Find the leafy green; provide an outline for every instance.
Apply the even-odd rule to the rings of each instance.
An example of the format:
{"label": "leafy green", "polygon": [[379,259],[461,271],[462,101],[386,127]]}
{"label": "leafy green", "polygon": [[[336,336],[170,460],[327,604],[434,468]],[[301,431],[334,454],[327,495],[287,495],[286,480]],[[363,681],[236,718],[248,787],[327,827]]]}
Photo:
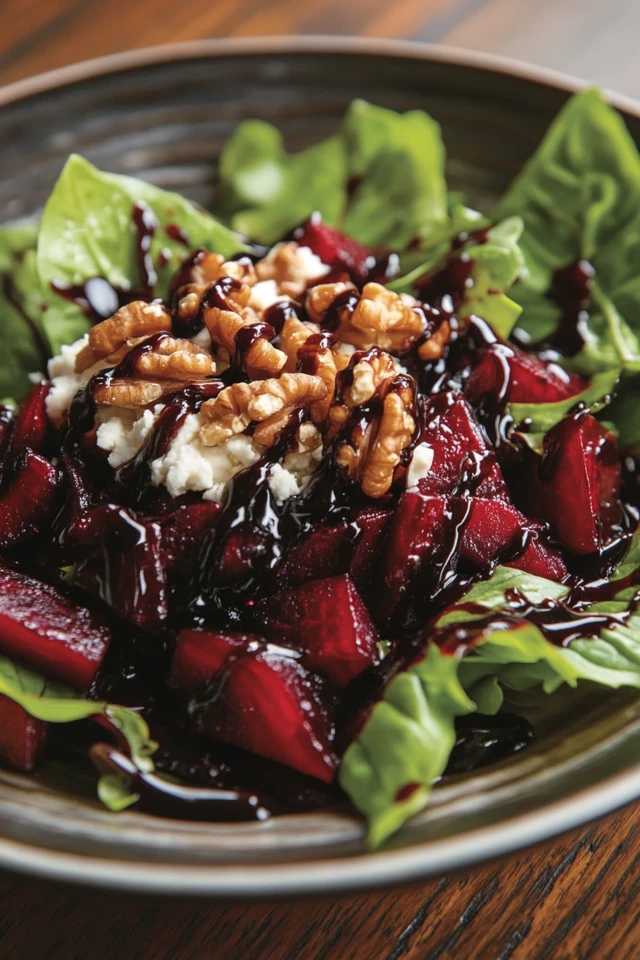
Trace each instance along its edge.
{"label": "leafy green", "polygon": [[139,284],[136,235],[132,209],[136,203],[146,204],[159,224],[151,241],[151,259],[158,275],[153,291],[161,298],[168,294],[170,280],[185,255],[185,245],[165,232],[168,226],[175,225],[185,234],[192,248],[204,247],[230,257],[244,248],[240,239],[206,212],[179,195],[130,177],[101,172],[80,156],[72,155],[67,162],[45,206],[38,238],[37,269],[41,281],[46,311],[43,321],[53,352],[84,335],[90,324],[81,308],[51,291],[50,283],[77,284],[95,276],[102,276],[115,286],[130,289]]}
{"label": "leafy green", "polygon": [[[506,413],[512,417],[516,427],[516,432],[529,447],[539,454],[543,453],[543,440],[547,432],[564,418],[572,409],[581,404],[592,413],[596,413],[605,407],[610,401],[620,377],[621,370],[614,368],[594,375],[588,387],[578,394],[562,401],[543,403],[509,403],[506,408]],[[526,424],[526,430],[517,430],[518,425]]]}
{"label": "leafy green", "polygon": [[[63,684],[51,682],[35,671],[15,663],[7,658],[0,655],[0,693],[17,703],[30,715],[42,721],[54,723],[67,723],[86,719],[92,716],[103,715],[120,733],[126,741],[131,759],[138,770],[152,772],[154,768],[152,757],[158,745],[150,739],[148,726],[141,714],[129,708],[100,701],[94,701],[81,698],[77,692]],[[120,810],[137,800],[137,795],[133,794],[124,779],[107,775],[99,782],[98,791],[100,798],[111,809]],[[122,779],[118,785],[114,779]]]}
{"label": "leafy green", "polygon": [[31,386],[28,373],[42,371],[50,351],[45,329],[43,325],[42,301],[39,295],[39,283],[34,271],[37,224],[31,221],[0,227],[0,347],[3,359],[0,369],[0,395],[8,394],[20,401]]}
{"label": "leafy green", "polygon": [[[574,640],[567,648],[551,644],[533,622],[518,616],[506,600],[507,590],[515,587],[533,604],[566,596],[569,587],[510,568],[498,567],[491,578],[475,585],[464,597],[464,607],[452,607],[441,615],[434,626],[453,629],[464,623],[468,628],[478,619],[478,634],[468,654],[462,658],[442,654],[437,645],[428,645],[424,658],[390,680],[379,703],[375,705],[363,729],[344,754],[339,781],[357,808],[366,815],[369,825],[368,844],[376,847],[426,804],[432,784],[444,772],[455,738],[454,718],[476,709],[488,713],[498,711],[502,701],[502,686],[517,691],[540,685],[549,694],[564,684],[575,687],[579,680],[587,680],[612,688],[627,686],[640,688],[640,614],[633,614],[613,628],[602,628],[597,636]],[[623,588],[613,601],[591,605],[591,610],[615,614],[627,611],[634,588]],[[640,565],[640,534],[636,535],[614,578],[621,579]],[[490,610],[496,613],[489,621],[483,619]]]}
{"label": "leafy green", "polygon": [[[456,311],[463,318],[475,313],[487,321],[500,336],[508,338],[522,310],[514,301],[505,296],[504,291],[509,290],[521,274],[524,262],[518,241],[524,225],[519,217],[510,217],[488,228],[488,221],[474,211],[463,207],[455,209],[446,225],[435,225],[423,238],[423,249],[403,258],[404,267],[419,258],[420,262],[406,273],[390,282],[389,287],[397,292],[411,292],[418,281],[427,274],[434,274],[456,259],[463,258],[472,262],[470,280],[462,303]],[[453,257],[451,244],[454,237],[470,233],[470,242],[461,247]],[[473,233],[487,229],[486,239],[474,240]]]}
{"label": "leafy green", "polygon": [[[273,243],[315,211],[319,211],[327,224],[340,227],[349,235],[368,245],[403,249],[433,223],[446,220],[447,194],[444,173],[444,150],[438,124],[422,111],[415,110],[402,114],[355,99],[337,133],[312,147],[290,155],[285,149],[279,131],[260,120],[249,120],[239,125],[223,149],[219,166],[221,197],[218,213],[229,220],[236,230],[260,242]],[[349,180],[357,185],[348,196]]]}
{"label": "leafy green", "polygon": [[402,825],[405,820],[423,808],[429,796],[431,785],[443,772],[456,739],[454,717],[473,711],[474,705],[462,689],[457,676],[459,661],[441,654],[437,647],[433,646],[428,649],[425,659],[392,679],[384,691],[383,699],[377,703],[359,736],[347,749],[340,768],[340,784],[357,808],[366,815],[369,823],[368,843],[372,847],[378,846]]}
{"label": "leafy green", "polygon": [[560,317],[559,309],[547,297],[555,271],[584,258],[593,264],[595,273],[584,348],[570,361],[573,368],[588,375],[613,367],[640,369],[640,280],[637,268],[640,257],[640,155],[619,114],[608,106],[599,92],[593,88],[572,97],[557,116],[537,150],[491,214],[496,219],[519,214],[526,224],[521,243],[528,272],[512,294],[524,309],[520,324],[537,342],[556,330]]}

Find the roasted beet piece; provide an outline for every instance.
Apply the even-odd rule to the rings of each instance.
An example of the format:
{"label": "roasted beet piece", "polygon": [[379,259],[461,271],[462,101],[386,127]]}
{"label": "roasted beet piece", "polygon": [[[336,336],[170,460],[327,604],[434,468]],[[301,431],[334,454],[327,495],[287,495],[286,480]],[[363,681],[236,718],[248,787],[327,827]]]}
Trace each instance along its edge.
{"label": "roasted beet piece", "polygon": [[22,403],[16,416],[9,449],[6,454],[10,458],[18,457],[29,449],[38,454],[47,454],[51,439],[54,431],[46,412],[46,398],[50,388],[50,383],[41,383],[35,385]]}
{"label": "roasted beet piece", "polygon": [[514,346],[500,342],[479,350],[474,366],[465,383],[465,393],[470,402],[476,407],[488,398],[494,407],[507,402],[522,403],[553,402],[566,399],[579,393],[586,387],[585,382],[554,363],[547,363],[532,354],[527,353]]}
{"label": "roasted beet piece", "polygon": [[380,561],[380,552],[386,537],[388,525],[391,514],[389,510],[376,508],[367,508],[356,513],[351,525],[357,529],[357,537],[349,565],[349,573],[366,602],[373,573]]}
{"label": "roasted beet piece", "polygon": [[481,569],[499,561],[531,574],[559,582],[567,573],[566,567],[558,550],[549,547],[544,541],[543,533],[514,507],[494,500],[472,498],[470,512],[461,537],[461,556]]}
{"label": "roasted beet piece", "polygon": [[0,695],[0,760],[14,768],[23,772],[32,772],[38,765],[46,742],[47,724],[29,715],[20,705],[4,695]]}
{"label": "roasted beet piece", "polygon": [[323,680],[302,667],[297,653],[269,645],[252,635],[210,631],[183,631],[178,641],[171,673],[171,683],[187,693],[198,692],[191,713],[196,729],[206,735],[284,764],[325,782],[332,782],[338,763],[332,748],[333,732],[332,709]]}
{"label": "roasted beet piece", "polygon": [[427,592],[436,583],[437,569],[430,561],[433,556],[442,550],[449,525],[446,513],[447,503],[445,498],[422,495],[417,492],[405,492],[401,497],[390,522],[379,569],[373,583],[370,596],[370,607],[376,620],[383,623],[389,619],[403,598],[415,589],[416,581],[420,580],[422,592]]}
{"label": "roasted beet piece", "polygon": [[379,636],[366,607],[349,575],[343,575],[309,582],[294,589],[287,589],[273,596],[258,601],[251,605],[251,613],[269,639],[293,647],[302,652],[304,662],[307,667],[324,675],[337,687],[344,687],[356,676],[378,660],[377,643]]}
{"label": "roasted beet piece", "polygon": [[427,476],[420,480],[418,485],[420,492],[429,495],[455,494],[472,495],[482,497],[495,497],[509,502],[509,493],[495,454],[470,405],[461,393],[443,392],[429,399],[424,407],[422,428],[418,443],[428,443],[433,451],[433,460]]}
{"label": "roasted beet piece", "polygon": [[532,456],[531,461],[518,475],[520,505],[527,515],[552,524],[564,545],[576,554],[594,553],[601,548],[620,519],[619,493],[621,472],[614,435],[589,414],[579,413],[574,416],[566,417],[545,436],[543,458]]}
{"label": "roasted beet piece", "polygon": [[275,573],[274,584],[296,586],[311,580],[345,572],[348,568],[356,532],[345,521],[321,523],[307,534],[296,544],[288,550]]}
{"label": "roasted beet piece", "polygon": [[232,631],[221,631],[193,629],[183,629],[179,634],[171,664],[169,682],[172,687],[187,695],[191,696],[201,691],[212,677],[219,673],[231,656],[255,651],[264,646],[264,639],[255,634]]}
{"label": "roasted beet piece", "polygon": [[307,246],[318,256],[323,263],[331,267],[333,271],[345,270],[356,282],[365,280],[376,261],[371,250],[358,242],[323,223],[319,214],[314,214],[292,233],[292,237],[302,246]]}
{"label": "roasted beet piece", "polygon": [[77,563],[75,574],[77,583],[104,601],[117,615],[141,628],[154,631],[163,627],[169,615],[167,588],[167,575],[162,548],[162,531],[158,522],[139,517],[134,512],[111,503],[91,508],[69,527],[68,539],[79,547],[84,558]]}
{"label": "roasted beet piece", "polygon": [[28,449],[15,461],[13,478],[0,495],[0,547],[8,548],[36,536],[51,518],[55,502],[57,486],[57,471],[47,460]]}
{"label": "roasted beet piece", "polygon": [[172,573],[192,571],[197,563],[199,550],[205,538],[209,537],[214,529],[222,508],[219,504],[207,501],[202,501],[197,503],[180,505],[174,510],[157,520],[162,530],[162,550],[164,567]]}
{"label": "roasted beet piece", "polygon": [[25,663],[48,676],[61,680],[82,691],[88,690],[105,655],[111,638],[110,630],[98,615],[74,604],[53,587],[6,568],[0,566],[0,652]]}

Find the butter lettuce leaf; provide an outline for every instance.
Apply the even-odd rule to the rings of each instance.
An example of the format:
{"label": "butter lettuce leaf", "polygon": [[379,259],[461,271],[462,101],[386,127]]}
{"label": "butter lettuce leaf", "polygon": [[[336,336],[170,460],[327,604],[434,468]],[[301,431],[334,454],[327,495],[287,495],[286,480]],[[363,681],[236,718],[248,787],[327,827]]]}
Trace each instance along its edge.
{"label": "butter lettuce leaf", "polygon": [[365,244],[401,250],[435,223],[447,220],[447,193],[444,175],[444,149],[438,124],[423,111],[415,110],[402,114],[355,99],[336,134],[313,146],[293,154],[286,151],[281,134],[274,127],[260,120],[248,120],[238,126],[223,148],[219,164],[220,198],[217,213],[229,221],[235,230],[261,243],[272,244],[316,210],[325,221]]}
{"label": "butter lettuce leaf", "polygon": [[[513,418],[516,428],[516,434],[532,449],[540,455],[543,451],[543,443],[546,433],[559,422],[579,404],[594,414],[605,408],[612,400],[622,372],[618,367],[595,374],[588,386],[578,394],[562,401],[543,403],[507,403],[505,413]],[[518,426],[525,427],[518,431]]]}
{"label": "butter lettuce leaf", "polygon": [[[464,298],[456,312],[462,318],[475,314],[485,319],[501,337],[508,337],[520,316],[521,307],[504,294],[522,274],[524,259],[518,242],[524,226],[520,217],[511,217],[493,225],[481,215],[467,208],[456,208],[446,226],[433,228],[423,239],[424,251],[412,252],[410,259],[404,256],[402,263],[405,268],[418,258],[418,264],[388,285],[395,292],[413,292],[421,279],[430,274],[435,274],[454,260],[463,258],[471,261],[471,274]],[[456,251],[452,249],[452,240],[466,233],[470,234],[470,242]],[[474,240],[473,235],[479,231],[487,233],[482,239]]]}
{"label": "butter lettuce leaf", "polygon": [[558,326],[561,311],[548,298],[554,272],[584,258],[596,268],[584,348],[568,362],[572,368],[587,375],[619,366],[636,371],[640,362],[640,282],[637,277],[640,260],[640,155],[620,115],[607,104],[598,90],[590,89],[571,97],[559,113],[534,154],[491,214],[495,219],[519,214],[526,225],[520,241],[528,271],[511,295],[524,307],[520,325],[536,342],[549,336]]}
{"label": "butter lettuce leaf", "polygon": [[28,373],[43,372],[50,353],[50,347],[43,322],[42,300],[40,296],[40,285],[35,269],[35,250],[37,235],[37,223],[30,221],[0,227],[0,346],[2,353],[2,362],[0,366],[0,395],[10,395],[20,402],[31,386]]}
{"label": "butter lettuce leaf", "polygon": [[[574,688],[582,679],[615,689],[624,686],[640,688],[640,612],[610,628],[602,628],[595,636],[574,640],[567,648],[551,644],[532,621],[516,617],[506,600],[508,589],[516,588],[535,605],[547,599],[562,600],[569,587],[505,567],[498,567],[491,578],[473,586],[464,598],[464,607],[451,607],[436,620],[435,627],[471,626],[479,618],[477,637],[465,657],[445,655],[425,637],[425,657],[391,679],[358,736],[345,752],[340,771],[340,784],[368,821],[368,845],[377,847],[426,804],[434,781],[444,773],[455,738],[455,718],[478,709],[484,712],[498,711],[502,700],[501,687],[518,692],[536,686],[551,694],[564,684]],[[613,601],[593,605],[590,610],[616,614],[628,611],[633,589],[623,588]],[[636,535],[615,577],[621,579],[640,565],[640,535]],[[485,615],[493,610],[496,616],[487,620]],[[502,609],[509,616],[499,620]]]}
{"label": "butter lettuce leaf", "polygon": [[157,224],[150,246],[150,257],[156,276],[154,292],[157,297],[167,297],[171,277],[187,253],[186,245],[166,231],[169,226],[177,227],[192,249],[204,247],[228,257],[244,249],[241,239],[211,215],[179,195],[131,177],[102,172],[79,155],[72,155],[68,160],[44,208],[37,244],[37,267],[45,309],[43,321],[53,352],[83,335],[90,328],[90,322],[80,307],[53,292],[50,284],[79,284],[94,276],[104,277],[117,288],[134,289],[140,285],[137,247],[133,208],[138,202],[146,205]]}
{"label": "butter lettuce leaf", "polygon": [[[51,723],[69,723],[101,715],[116,729],[126,742],[129,754],[137,769],[146,772],[151,772],[155,769],[152,757],[158,745],[150,738],[148,725],[140,713],[127,707],[82,698],[77,692],[63,684],[49,681],[39,673],[0,655],[0,693],[18,704],[30,715],[40,720]],[[138,797],[121,778],[117,784],[115,779],[106,774],[98,784],[98,794],[110,809],[121,810],[137,801]]]}

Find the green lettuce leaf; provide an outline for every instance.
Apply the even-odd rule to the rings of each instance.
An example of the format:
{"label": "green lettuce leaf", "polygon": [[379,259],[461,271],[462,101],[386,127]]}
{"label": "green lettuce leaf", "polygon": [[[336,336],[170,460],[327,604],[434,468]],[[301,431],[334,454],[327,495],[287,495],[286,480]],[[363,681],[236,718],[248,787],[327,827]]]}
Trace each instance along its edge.
{"label": "green lettuce leaf", "polygon": [[67,162],[45,206],[38,238],[37,267],[46,308],[43,321],[53,352],[58,352],[61,345],[73,342],[86,332],[91,324],[79,306],[55,294],[51,289],[51,283],[76,284],[96,276],[104,276],[117,287],[132,288],[139,282],[135,228],[132,213],[135,203],[145,203],[159,222],[151,244],[151,258],[158,274],[154,289],[157,296],[167,297],[170,280],[186,253],[185,245],[165,232],[173,224],[182,231],[192,249],[204,247],[230,257],[244,248],[241,240],[209,214],[179,195],[130,177],[101,172],[80,156],[72,155]]}
{"label": "green lettuce leaf", "polygon": [[[573,409],[580,403],[592,413],[597,413],[610,403],[620,378],[621,370],[615,368],[594,375],[588,387],[584,390],[566,400],[546,403],[508,403],[505,412],[512,417],[516,427],[515,433],[532,449],[540,455],[543,451],[543,441],[547,432],[564,418]],[[526,429],[518,430],[517,427],[526,423]]]}
{"label": "green lettuce leaf", "polygon": [[547,298],[554,272],[583,258],[591,262],[596,270],[590,306],[585,348],[571,361],[571,367],[587,375],[614,367],[640,369],[640,281],[637,268],[640,261],[640,155],[619,114],[607,105],[599,91],[591,89],[573,96],[559,113],[539,147],[492,213],[493,218],[521,215],[526,225],[521,242],[528,272],[511,294],[524,308],[520,324],[536,342],[554,332],[560,317],[559,309]]}
{"label": "green lettuce leaf", "polygon": [[[514,611],[505,600],[509,588],[516,588],[534,604],[566,596],[569,587],[505,567],[498,567],[490,579],[474,585],[464,598],[464,608],[452,607],[438,618],[435,627],[467,624],[493,610],[498,621],[479,627],[480,635],[465,657],[444,656],[436,645],[428,645],[424,658],[390,680],[380,702],[376,704],[359,735],[345,752],[340,771],[340,784],[369,822],[368,843],[373,848],[380,844],[426,804],[433,783],[444,771],[455,740],[455,718],[475,710],[497,712],[502,702],[501,687],[519,691],[540,685],[549,694],[564,684],[575,688],[579,680],[588,680],[610,688],[625,686],[640,688],[640,612],[612,629],[604,628],[593,638],[577,639],[566,648],[551,644],[532,621],[513,622]],[[591,610],[617,614],[627,610],[634,588],[625,588],[612,601],[593,605]],[[615,575],[619,580],[640,565],[640,535],[635,536],[625,559]],[[499,623],[500,609],[511,616]]]}
{"label": "green lettuce leaf", "polygon": [[40,286],[34,267],[37,224],[31,221],[0,227],[0,345],[3,361],[0,365],[0,395],[10,395],[20,402],[31,386],[28,374],[34,372],[43,372],[50,349],[43,321],[42,300],[39,294]]}
{"label": "green lettuce leaf", "polygon": [[[287,154],[280,133],[272,126],[256,119],[240,123],[222,150],[219,167],[221,201],[217,212],[241,233],[267,245],[273,243],[315,211],[320,212],[325,222],[342,230],[362,243],[401,250],[434,223],[447,220],[447,194],[444,176],[444,150],[438,124],[422,111],[415,110],[402,114],[356,99],[351,105],[337,134],[299,153]],[[353,191],[346,190],[349,181],[357,183]]]}
{"label": "green lettuce leaf", "polygon": [[368,843],[372,848],[380,845],[410,817],[423,808],[428,798],[432,784],[443,772],[456,739],[454,717],[473,711],[474,704],[465,693],[458,679],[458,660],[441,654],[436,646],[428,648],[425,659],[392,679],[385,689],[382,700],[376,704],[361,733],[345,752],[339,774],[339,782],[354,804],[367,817],[369,825]]}
{"label": "green lettuce leaf", "polygon": [[[457,257],[472,260],[470,282],[463,301],[456,313],[463,318],[475,314],[485,319],[501,337],[508,337],[520,316],[521,307],[505,295],[522,273],[524,261],[518,242],[524,225],[519,217],[510,217],[488,228],[486,242],[472,242],[459,250]],[[467,208],[456,208],[446,226],[436,226],[423,239],[424,251],[412,252],[411,258],[403,257],[402,264],[405,269],[419,257],[420,262],[388,285],[395,292],[412,292],[417,281],[426,274],[437,272],[452,260],[451,242],[457,235],[486,229],[489,223],[484,217]]]}
{"label": "green lettuce leaf", "polygon": [[[42,721],[53,723],[68,723],[103,714],[126,740],[131,759],[139,770],[151,773],[154,769],[152,757],[158,745],[150,739],[148,726],[141,714],[129,708],[100,701],[87,700],[79,696],[77,692],[63,684],[49,681],[37,672],[15,663],[4,656],[0,656],[0,693],[17,703],[30,715]],[[112,781],[118,778],[107,775],[101,779],[98,788],[99,797],[110,809],[119,810],[137,801],[138,796],[131,791],[125,777],[118,784]]]}

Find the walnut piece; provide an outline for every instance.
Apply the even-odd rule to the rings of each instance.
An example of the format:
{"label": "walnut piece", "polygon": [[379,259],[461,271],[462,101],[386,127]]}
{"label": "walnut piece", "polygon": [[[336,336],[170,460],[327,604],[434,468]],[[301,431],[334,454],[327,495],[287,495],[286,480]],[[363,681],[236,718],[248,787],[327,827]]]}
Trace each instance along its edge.
{"label": "walnut piece", "polygon": [[92,392],[94,401],[100,405],[114,406],[130,408],[140,408],[156,402],[163,397],[184,389],[184,381],[168,381],[158,382],[135,378],[117,378],[106,384],[99,383],[94,386]]}
{"label": "walnut piece", "polygon": [[223,278],[231,278],[250,287],[258,280],[252,263],[248,257],[237,260],[225,260],[222,255],[201,250],[192,260],[191,264],[180,275],[179,286],[174,295],[174,301],[179,319],[187,322],[194,319],[199,310],[202,297],[212,284]]}
{"label": "walnut piece", "polygon": [[[309,279],[308,272],[308,265],[300,254],[300,245],[294,241],[289,241],[274,246],[264,258],[256,264],[255,269],[259,281],[270,280],[275,280],[281,293],[296,298],[305,290]],[[326,268],[322,270],[318,273],[327,272]]]}
{"label": "walnut piece", "polygon": [[[417,386],[413,378],[403,374],[398,374],[392,357],[375,347],[364,358],[354,357],[350,377],[342,375],[344,384],[337,399],[329,410],[329,426],[328,439],[336,439],[336,462],[345,469],[349,478],[359,483],[365,495],[376,499],[386,495],[393,483],[396,469],[401,462],[402,455],[412,442],[416,427],[414,415]],[[363,405],[367,414],[349,421],[352,412]],[[345,437],[344,432],[349,422],[354,423]]]}
{"label": "walnut piece", "polygon": [[[268,426],[277,425],[277,433],[284,427],[290,414],[300,407],[309,406],[326,396],[326,387],[321,378],[300,373],[284,373],[281,377],[246,383],[236,383],[224,389],[216,398],[206,401],[200,409],[203,425],[200,432],[200,439],[206,446],[215,446],[235,435],[244,432],[251,422],[256,422],[263,425],[263,430],[254,436],[258,442],[264,442]],[[273,442],[274,436],[268,442]]]}
{"label": "walnut piece", "polygon": [[[204,308],[203,317],[206,327],[213,341],[227,351],[232,358],[239,352],[242,357],[242,365],[250,380],[264,379],[278,375],[286,364],[287,355],[274,347],[270,340],[276,333],[268,324],[261,324],[257,315],[247,306],[250,295],[250,286],[234,279],[214,286],[214,292],[220,287],[214,299],[208,292],[206,298],[217,300],[216,304]],[[247,340],[240,340],[241,350],[237,351],[239,335]]]}
{"label": "walnut piece", "polygon": [[167,337],[160,341],[154,350],[139,357],[134,366],[134,372],[145,378],[190,382],[212,376],[216,370],[215,362],[207,350],[189,340]]}
{"label": "walnut piece", "polygon": [[113,316],[96,325],[89,331],[87,343],[77,355],[75,362],[75,371],[80,373],[117,351],[127,341],[133,338],[146,337],[159,332],[171,330],[171,314],[162,304],[142,301],[133,301],[118,310]]}
{"label": "walnut piece", "polygon": [[451,328],[448,320],[444,319],[436,328],[432,334],[420,344],[417,351],[420,358],[425,361],[433,361],[438,359],[442,356],[443,351],[449,340],[451,333]]}
{"label": "walnut piece", "polygon": [[[339,282],[334,284],[323,284],[311,289],[307,297],[306,305],[310,316],[317,322],[323,324],[329,311],[333,309],[337,315],[336,335],[342,342],[352,344],[361,350],[376,346],[399,353],[406,352],[424,332],[424,317],[415,308],[419,303],[406,294],[399,295],[377,283],[371,282],[366,284],[360,296],[350,284]],[[353,295],[349,299],[345,295],[350,289]]]}

